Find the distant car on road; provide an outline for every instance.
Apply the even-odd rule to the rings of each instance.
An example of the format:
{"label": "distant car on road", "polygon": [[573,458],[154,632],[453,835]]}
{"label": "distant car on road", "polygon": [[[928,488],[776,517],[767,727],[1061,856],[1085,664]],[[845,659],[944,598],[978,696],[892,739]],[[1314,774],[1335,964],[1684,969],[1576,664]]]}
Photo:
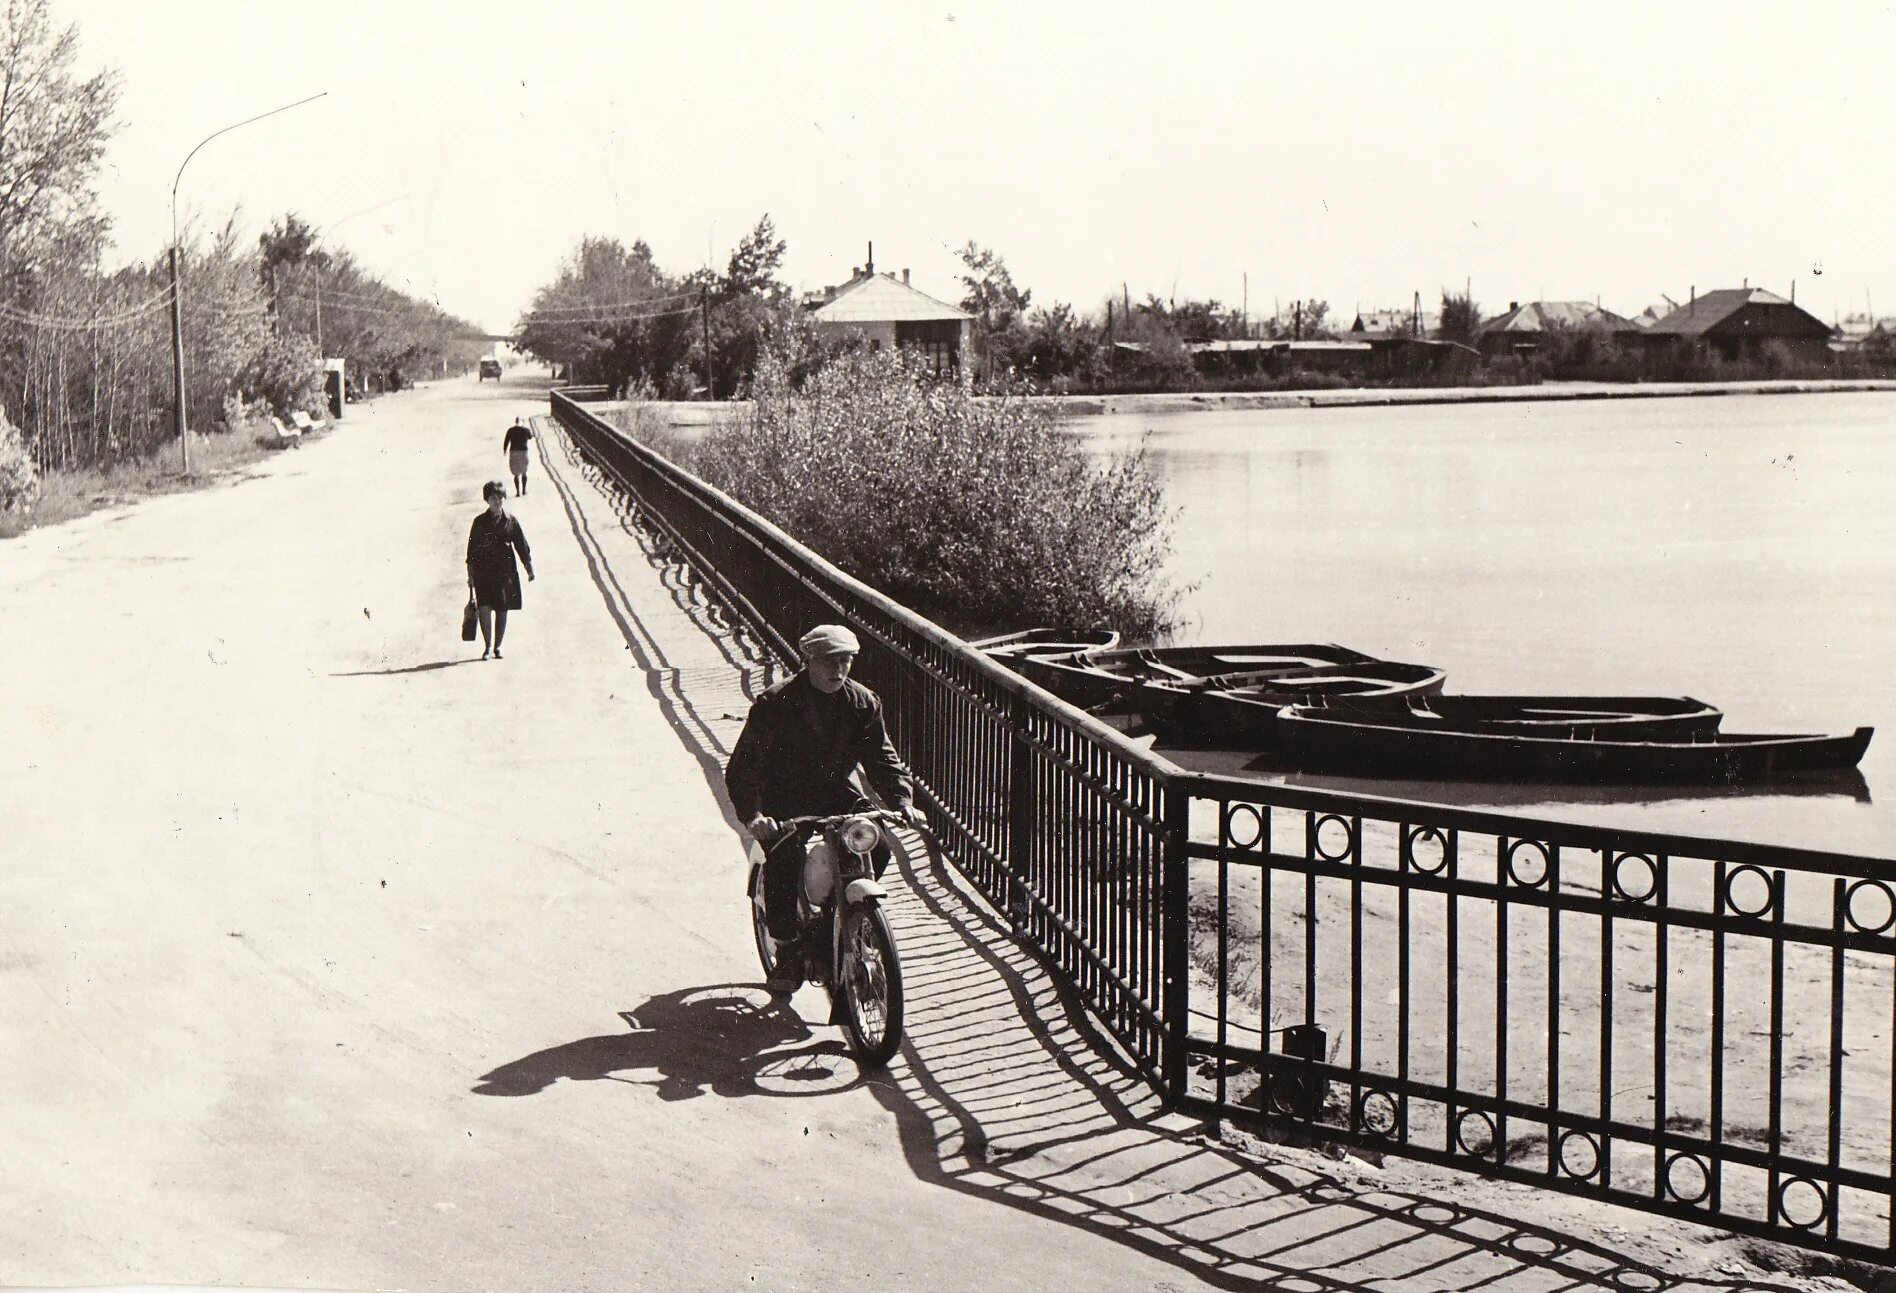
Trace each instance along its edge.
{"label": "distant car on road", "polygon": [[482,358],[479,362],[478,380],[483,381],[490,377],[498,382],[502,376],[502,368],[498,359],[490,358]]}

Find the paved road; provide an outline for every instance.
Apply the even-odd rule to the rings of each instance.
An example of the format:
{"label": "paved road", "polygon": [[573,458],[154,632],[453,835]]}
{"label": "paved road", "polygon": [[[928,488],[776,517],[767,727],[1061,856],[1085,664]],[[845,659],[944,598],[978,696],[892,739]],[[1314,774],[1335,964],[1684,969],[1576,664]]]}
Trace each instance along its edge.
{"label": "paved road", "polygon": [[904,861],[894,914],[912,990],[912,1041],[888,1073],[860,1082],[814,992],[777,1011],[759,989],[741,888],[744,850],[717,789],[719,762],[764,671],[544,421],[530,494],[515,501],[539,569],[498,663],[458,642],[462,546],[483,479],[505,475],[500,437],[512,414],[545,408],[532,390],[463,381],[383,399],[325,438],[275,456],[248,478],[27,534],[0,554],[0,1286],[163,1283],[416,1290],[1241,1288],[1358,1289],[1684,1287],[1649,1274],[1650,1247],[1574,1222],[1572,1206],[1524,1192],[1463,1207],[1289,1150],[1255,1163],[1165,1116],[982,905],[920,859]]}

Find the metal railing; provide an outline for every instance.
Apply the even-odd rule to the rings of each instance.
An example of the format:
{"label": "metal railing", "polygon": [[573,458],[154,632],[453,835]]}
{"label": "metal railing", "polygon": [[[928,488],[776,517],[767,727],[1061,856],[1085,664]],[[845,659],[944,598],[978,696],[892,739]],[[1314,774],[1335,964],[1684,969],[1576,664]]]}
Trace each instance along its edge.
{"label": "metal railing", "polygon": [[891,730],[951,857],[970,880],[1018,923],[1172,1104],[1210,1116],[1296,1130],[1372,1154],[1393,1154],[1600,1198],[1879,1263],[1896,1253],[1892,1168],[1896,1155],[1896,862],[1551,822],[1189,773],[1038,688],[816,556],[769,523],[629,438],[582,407],[604,392],[570,389],[552,394],[553,415],[764,642],[791,664],[794,638],[815,621],[847,621],[864,639],[856,674],[883,696]]}

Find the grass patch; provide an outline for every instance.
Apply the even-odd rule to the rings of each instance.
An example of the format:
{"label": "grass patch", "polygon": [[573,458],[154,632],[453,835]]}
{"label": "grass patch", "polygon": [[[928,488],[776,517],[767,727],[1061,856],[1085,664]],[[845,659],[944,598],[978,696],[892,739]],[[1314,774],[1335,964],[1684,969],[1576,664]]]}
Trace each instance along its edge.
{"label": "grass patch", "polygon": [[265,457],[269,451],[258,438],[244,432],[208,435],[193,434],[191,444],[192,472],[187,476],[182,471],[176,446],[102,468],[85,468],[51,473],[41,478],[39,497],[30,508],[0,512],[0,539],[14,538],[28,530],[68,522],[103,507],[119,505],[147,497],[182,492],[203,487]]}

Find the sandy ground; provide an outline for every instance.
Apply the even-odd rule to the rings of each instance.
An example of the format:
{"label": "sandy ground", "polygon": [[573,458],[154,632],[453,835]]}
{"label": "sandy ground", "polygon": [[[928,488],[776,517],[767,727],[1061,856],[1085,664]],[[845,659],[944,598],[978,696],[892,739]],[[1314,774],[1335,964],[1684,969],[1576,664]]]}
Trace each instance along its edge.
{"label": "sandy ground", "polygon": [[463,380],[386,398],[241,479],[31,533],[0,548],[0,794],[0,1286],[202,1284],[314,1289],[1278,1288],[1315,1290],[1821,1287],[1753,1273],[1730,1242],[1526,1190],[1406,1177],[1284,1149],[1256,1159],[1165,1113],[985,908],[924,862],[904,862],[892,907],[911,988],[909,1044],[887,1073],[861,1081],[812,992],[777,1010],[760,990],[741,890],[745,853],[717,788],[719,763],[764,672],[544,420],[530,494],[514,501],[539,570],[497,663],[458,641],[462,548],[482,479],[505,474],[500,435],[514,414],[545,409],[535,390]]}

